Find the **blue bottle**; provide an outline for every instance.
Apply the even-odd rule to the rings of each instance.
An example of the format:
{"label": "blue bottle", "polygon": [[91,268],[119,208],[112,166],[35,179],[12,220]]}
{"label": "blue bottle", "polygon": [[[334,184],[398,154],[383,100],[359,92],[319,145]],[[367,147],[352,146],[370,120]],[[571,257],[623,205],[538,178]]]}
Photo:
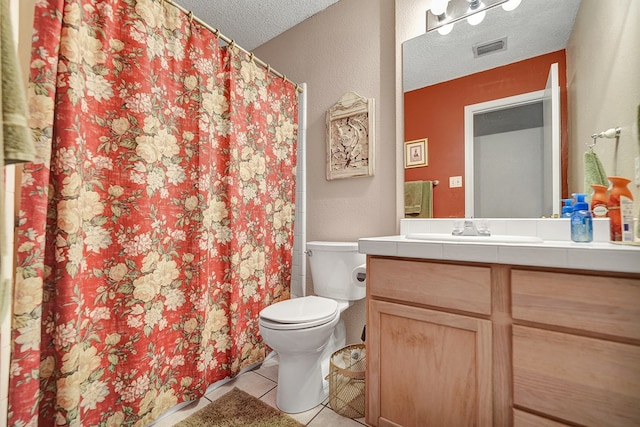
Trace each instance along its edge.
{"label": "blue bottle", "polygon": [[574,193],[573,195],[576,201],[573,206],[573,211],[570,218],[571,226],[571,239],[575,242],[591,242],[593,239],[593,233],[592,216],[588,204],[585,200],[588,194],[580,193]]}
{"label": "blue bottle", "polygon": [[562,209],[561,218],[570,218],[572,214],[573,210],[573,199],[562,199],[563,205]]}

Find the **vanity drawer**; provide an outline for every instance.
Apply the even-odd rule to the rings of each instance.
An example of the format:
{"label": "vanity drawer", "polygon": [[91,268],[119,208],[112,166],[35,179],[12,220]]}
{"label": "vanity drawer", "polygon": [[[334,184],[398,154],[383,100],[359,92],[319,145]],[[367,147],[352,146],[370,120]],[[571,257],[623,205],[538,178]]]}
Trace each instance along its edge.
{"label": "vanity drawer", "polygon": [[489,267],[404,260],[369,257],[367,269],[367,287],[371,296],[387,298],[402,301],[487,315],[491,315],[491,271]]}
{"label": "vanity drawer", "polygon": [[561,423],[551,420],[532,414],[522,411],[514,409],[513,413],[514,419],[513,427],[569,427],[565,424]]}
{"label": "vanity drawer", "polygon": [[514,320],[522,320],[570,328],[632,339],[640,339],[640,279],[596,276],[522,270],[513,269],[512,274],[512,311]]}
{"label": "vanity drawer", "polygon": [[640,347],[632,345],[521,326],[513,326],[513,379],[514,405],[572,423],[587,426],[640,426]]}

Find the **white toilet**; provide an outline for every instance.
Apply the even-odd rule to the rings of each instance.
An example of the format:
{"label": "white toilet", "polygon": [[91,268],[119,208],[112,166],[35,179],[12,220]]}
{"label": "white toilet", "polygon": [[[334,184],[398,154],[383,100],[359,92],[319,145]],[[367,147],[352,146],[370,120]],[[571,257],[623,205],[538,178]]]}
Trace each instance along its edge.
{"label": "white toilet", "polygon": [[345,328],[340,314],[356,301],[365,298],[365,281],[361,278],[355,279],[355,269],[365,263],[366,255],[358,253],[358,246],[356,242],[324,242],[316,241],[307,243],[307,250],[311,271],[311,275],[315,296],[295,298],[274,304],[263,309],[260,313],[259,328],[265,343],[279,354],[279,371],[276,403],[279,409],[288,413],[297,413],[306,411],[320,404],[328,395],[328,384],[325,379],[329,370],[329,357],[337,350],[345,346]]}

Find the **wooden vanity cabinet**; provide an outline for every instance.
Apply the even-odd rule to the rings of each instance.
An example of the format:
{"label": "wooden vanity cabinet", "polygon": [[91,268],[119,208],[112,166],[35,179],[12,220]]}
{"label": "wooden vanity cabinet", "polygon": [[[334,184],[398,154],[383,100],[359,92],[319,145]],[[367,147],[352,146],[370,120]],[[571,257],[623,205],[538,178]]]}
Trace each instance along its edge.
{"label": "wooden vanity cabinet", "polygon": [[418,426],[575,427],[640,426],[640,275],[632,274],[566,270],[375,256],[369,255],[367,259],[367,397],[366,422],[373,426]]}
{"label": "wooden vanity cabinet", "polygon": [[368,405],[366,419],[369,424],[382,427],[391,426],[492,426],[492,326],[488,316],[491,311],[491,270],[486,267],[369,257],[367,268],[368,315],[367,342],[368,351],[367,382]]}

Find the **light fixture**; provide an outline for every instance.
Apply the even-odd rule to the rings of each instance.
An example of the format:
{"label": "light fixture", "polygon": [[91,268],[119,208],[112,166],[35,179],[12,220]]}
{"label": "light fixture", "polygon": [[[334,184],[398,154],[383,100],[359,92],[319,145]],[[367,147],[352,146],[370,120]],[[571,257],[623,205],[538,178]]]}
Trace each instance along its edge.
{"label": "light fixture", "polygon": [[432,14],[437,17],[438,22],[441,24],[437,29],[441,35],[446,35],[452,31],[454,23],[449,23],[450,20],[447,14],[447,9],[449,0],[433,0],[430,9]]}
{"label": "light fixture", "polygon": [[469,4],[468,14],[467,21],[470,25],[477,25],[483,21],[486,15],[486,11],[484,8],[484,4],[479,0],[468,0]]}
{"label": "light fixture", "polygon": [[502,8],[506,11],[511,11],[517,8],[521,2],[521,0],[508,0],[507,2],[502,4]]}
{"label": "light fixture", "polygon": [[453,29],[454,25],[453,23],[449,23],[439,27],[437,30],[439,34],[444,35],[446,35],[450,33]]}
{"label": "light fixture", "polygon": [[447,8],[449,0],[432,0],[431,8],[431,12],[436,16],[441,16],[446,13]]}
{"label": "light fixture", "polygon": [[448,34],[453,29],[453,24],[466,18],[470,24],[475,25],[481,22],[486,14],[486,11],[499,5],[504,5],[504,7],[517,7],[521,0],[431,0],[430,8],[426,13],[426,25],[427,33],[437,29],[440,34]]}

